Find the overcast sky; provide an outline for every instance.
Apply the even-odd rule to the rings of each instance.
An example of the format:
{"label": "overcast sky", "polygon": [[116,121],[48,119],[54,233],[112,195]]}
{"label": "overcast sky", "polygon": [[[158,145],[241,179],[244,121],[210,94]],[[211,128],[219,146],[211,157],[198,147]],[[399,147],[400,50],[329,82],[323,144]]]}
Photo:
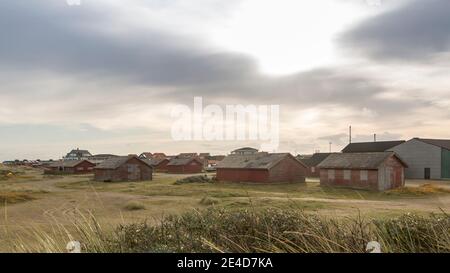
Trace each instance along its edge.
{"label": "overcast sky", "polygon": [[333,151],[339,151],[348,141],[348,125],[353,125],[354,141],[372,140],[375,132],[379,140],[408,139],[413,137],[450,138],[450,0],[321,0],[317,1],[277,0],[82,0],[80,6],[69,6],[65,0],[3,0],[0,4],[0,160],[14,159],[59,158],[73,148],[80,147],[95,153],[129,154],[147,151],[173,153],[194,151],[201,152],[226,153],[234,148],[246,145],[259,146],[259,142],[174,142],[170,136],[172,106],[180,103],[192,105],[194,96],[202,96],[206,104],[280,104],[280,151],[311,153],[315,150],[328,151],[331,141]]}

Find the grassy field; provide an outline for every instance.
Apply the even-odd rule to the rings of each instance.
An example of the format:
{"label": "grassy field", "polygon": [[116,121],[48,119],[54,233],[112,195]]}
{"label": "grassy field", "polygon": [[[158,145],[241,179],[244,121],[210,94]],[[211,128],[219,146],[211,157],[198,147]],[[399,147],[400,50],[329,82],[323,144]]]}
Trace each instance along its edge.
{"label": "grassy field", "polygon": [[254,211],[263,211],[269,209],[275,209],[299,211],[337,219],[342,219],[361,215],[366,218],[380,220],[398,216],[408,213],[423,215],[446,212],[450,210],[450,188],[448,182],[432,181],[408,181],[405,188],[382,193],[321,187],[317,180],[309,179],[303,184],[260,185],[209,183],[174,183],[187,176],[178,175],[154,174],[154,181],[138,182],[108,183],[94,182],[91,175],[71,176],[46,176],[38,169],[0,167],[0,251],[14,251],[10,238],[21,241],[25,244],[34,243],[38,245],[43,243],[36,240],[36,232],[52,233],[63,230],[74,232],[73,222],[82,215],[88,215],[106,230],[113,230],[119,225],[126,225],[145,221],[150,225],[158,223],[166,216],[179,215],[196,211],[205,211],[212,208],[229,211],[238,211],[242,209],[250,209]]}

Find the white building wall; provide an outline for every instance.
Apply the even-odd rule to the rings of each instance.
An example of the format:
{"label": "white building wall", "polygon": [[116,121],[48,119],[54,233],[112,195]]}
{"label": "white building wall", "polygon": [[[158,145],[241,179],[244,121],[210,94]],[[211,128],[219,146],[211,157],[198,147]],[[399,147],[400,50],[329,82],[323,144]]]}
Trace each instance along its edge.
{"label": "white building wall", "polygon": [[416,139],[412,139],[389,150],[396,152],[408,165],[408,167],[405,171],[405,178],[410,179],[424,179],[424,172],[425,168],[431,168],[431,179],[441,179],[441,148],[433,145],[428,144]]}

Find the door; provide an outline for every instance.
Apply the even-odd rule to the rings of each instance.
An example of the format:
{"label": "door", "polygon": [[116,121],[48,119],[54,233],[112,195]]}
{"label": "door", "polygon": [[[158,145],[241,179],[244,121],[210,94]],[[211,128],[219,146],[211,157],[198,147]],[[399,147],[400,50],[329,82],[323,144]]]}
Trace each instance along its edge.
{"label": "door", "polygon": [[128,167],[128,180],[133,181],[140,180],[141,175],[139,166],[132,164],[130,164],[126,167]]}
{"label": "door", "polygon": [[425,168],[424,171],[424,179],[426,180],[430,180],[431,178],[431,169],[429,168]]}

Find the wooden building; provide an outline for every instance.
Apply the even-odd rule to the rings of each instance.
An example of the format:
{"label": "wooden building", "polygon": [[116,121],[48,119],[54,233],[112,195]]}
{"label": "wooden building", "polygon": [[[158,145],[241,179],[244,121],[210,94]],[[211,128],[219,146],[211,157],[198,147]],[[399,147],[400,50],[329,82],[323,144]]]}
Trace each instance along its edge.
{"label": "wooden building", "polygon": [[185,174],[202,173],[203,169],[203,163],[199,158],[195,157],[188,157],[184,158],[182,157],[180,158],[179,157],[171,159],[167,165],[167,169],[168,173],[175,174]]}
{"label": "wooden building", "polygon": [[95,166],[95,164],[87,160],[63,160],[65,161],[60,161],[54,162],[46,166],[44,170],[44,174],[83,174],[92,173]]}
{"label": "wooden building", "polygon": [[318,166],[321,162],[327,158],[331,153],[316,153],[309,157],[297,158],[299,160],[303,163],[308,167],[306,175],[308,177],[320,177],[320,169]]}
{"label": "wooden building", "polygon": [[163,173],[168,172],[168,168],[167,166],[170,161],[169,159],[165,158],[151,158],[153,159],[146,160],[153,168],[155,172],[159,172]]}
{"label": "wooden building", "polygon": [[353,153],[331,154],[317,166],[320,168],[320,184],[323,186],[337,186],[378,191],[382,191],[404,186],[405,180],[404,172],[407,165],[402,159],[393,152],[379,152],[375,153]]}
{"label": "wooden building", "polygon": [[153,171],[153,167],[147,162],[138,158],[137,156],[121,156],[119,157],[113,157],[106,160],[96,167],[94,169],[94,180],[104,182],[131,181],[141,181],[152,180]]}
{"label": "wooden building", "polygon": [[281,183],[304,182],[307,170],[307,167],[290,154],[288,153],[273,153],[259,152],[261,153],[246,154],[248,153],[238,154],[240,153],[234,154],[228,156],[217,165],[217,180],[223,182],[237,182],[260,183]]}

